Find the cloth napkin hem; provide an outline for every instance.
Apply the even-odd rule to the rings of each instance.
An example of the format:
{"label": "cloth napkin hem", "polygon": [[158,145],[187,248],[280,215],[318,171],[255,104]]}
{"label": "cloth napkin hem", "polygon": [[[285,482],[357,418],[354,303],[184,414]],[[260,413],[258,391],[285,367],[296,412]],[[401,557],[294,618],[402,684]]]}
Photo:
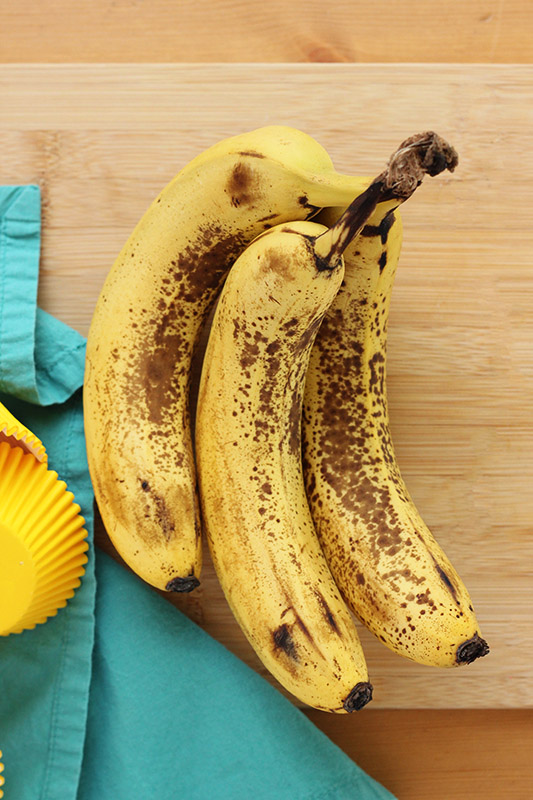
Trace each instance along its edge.
{"label": "cloth napkin hem", "polygon": [[[92,664],[92,656],[87,657],[87,651],[92,653],[95,633],[94,548],[91,535],[93,525],[92,508],[83,508],[83,498],[78,495],[74,498],[81,501],[81,512],[84,516],[89,542],[88,560],[80,586],[65,608],[59,610],[57,615],[64,614],[62,642],[60,650],[61,662],[54,688],[47,754],[46,768],[40,800],[63,800],[71,796],[73,800],[77,796],[85,743]],[[83,417],[75,407],[69,406],[65,423],[66,431],[61,470],[64,475],[69,476],[79,470],[79,465],[72,463],[74,454],[79,453],[74,440],[83,434]],[[85,651],[80,653],[78,644],[71,634],[81,628],[90,633],[90,641],[85,640]],[[87,599],[81,605],[78,601],[84,588],[83,597]],[[88,625],[81,624],[83,618],[89,621]],[[80,690],[82,675],[84,689]]]}

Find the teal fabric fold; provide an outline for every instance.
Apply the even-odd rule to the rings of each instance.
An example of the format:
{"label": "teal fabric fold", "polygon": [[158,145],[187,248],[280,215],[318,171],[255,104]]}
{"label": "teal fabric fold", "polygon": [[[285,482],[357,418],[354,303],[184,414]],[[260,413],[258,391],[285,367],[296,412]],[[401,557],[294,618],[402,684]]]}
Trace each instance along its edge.
{"label": "teal fabric fold", "polygon": [[332,800],[337,799],[390,800],[391,795],[360,769],[277,690],[168,603],[116,563],[97,552],[98,585],[96,643],[84,765],[81,778],[79,800],[182,797],[191,800]]}
{"label": "teal fabric fold", "polygon": [[0,399],[18,418],[41,438],[46,447],[50,465],[68,485],[82,509],[90,542],[89,558],[82,584],[71,601],[45,624],[20,634],[0,638],[0,745],[5,766],[5,797],[17,800],[75,800],[83,756],[92,668],[95,588],[93,534],[93,495],[86,461],[81,392],[85,342],[81,335],[36,306],[40,247],[40,192],[37,186],[19,187],[0,187]]}
{"label": "teal fabric fold", "polygon": [[65,609],[35,630],[0,639],[0,748],[3,752],[6,800],[156,800],[175,796],[195,800],[392,800],[392,795],[357,766],[277,690],[126,569],[93,547],[93,496],[87,465],[83,427],[82,394],[85,342],[80,335],[36,306],[40,240],[40,198],[38,186],[0,187],[0,397],[7,407],[44,441],[51,465],[69,485],[86,518],[90,544],[89,561],[82,585]]}

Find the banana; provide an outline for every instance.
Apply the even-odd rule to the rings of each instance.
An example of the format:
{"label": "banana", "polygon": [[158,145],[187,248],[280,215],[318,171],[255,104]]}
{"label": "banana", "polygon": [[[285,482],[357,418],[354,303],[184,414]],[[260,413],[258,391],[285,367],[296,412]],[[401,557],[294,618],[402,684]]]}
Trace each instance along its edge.
{"label": "banana", "polygon": [[326,205],[346,204],[367,185],[359,179],[337,174],[327,153],[312,137],[286,126],[269,126],[219,142],[192,160],[161,192],[138,223],[109,272],[97,302],[88,335],[84,395],[85,426],[89,466],[97,503],[106,529],[118,553],[139,576],[160,590],[186,592],[198,586],[201,567],[200,524],[190,427],[189,396],[192,357],[200,331],[231,264],[250,241],[266,229],[284,221],[307,218]]}
{"label": "banana", "polygon": [[[395,455],[389,423],[386,387],[386,356],[387,326],[392,289],[402,241],[402,224],[396,201],[380,204],[357,240],[345,252],[345,277],[341,290],[328,310],[311,353],[303,404],[303,455],[306,490],[317,533],[332,572],[345,599],[359,620],[392,650],[419,663],[447,667],[470,662],[488,652],[488,646],[481,637],[467,589],[420,516],[401,475]],[[433,175],[439,167],[453,170],[457,156],[430,133],[413,147],[413,142],[404,145],[423,164],[433,164],[428,173]],[[341,209],[328,209],[316,218],[325,224],[333,224]]]}
{"label": "banana", "polygon": [[343,272],[342,252],[381,201],[388,200],[396,185],[388,180],[395,169],[388,169],[361,193],[331,229],[308,220],[279,225],[257,237],[236,261],[226,281],[213,319],[203,363],[196,412],[196,455],[203,523],[217,576],[237,622],[264,665],[283,687],[308,706],[335,713],[351,712],[369,701],[372,692],[355,623],[333,579],[316,536],[305,493],[301,454],[301,411],[305,376],[312,344],[325,313],[340,288]]}

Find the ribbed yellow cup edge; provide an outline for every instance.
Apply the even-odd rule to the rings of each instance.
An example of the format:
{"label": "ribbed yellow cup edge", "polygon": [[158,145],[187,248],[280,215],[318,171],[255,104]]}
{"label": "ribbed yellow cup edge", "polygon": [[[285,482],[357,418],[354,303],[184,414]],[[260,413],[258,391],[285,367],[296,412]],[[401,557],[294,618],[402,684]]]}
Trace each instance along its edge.
{"label": "ribbed yellow cup edge", "polygon": [[0,402],[0,442],[6,441],[14,446],[22,447],[25,451],[34,455],[37,460],[43,462],[47,462],[47,456],[45,448],[41,440],[31,431],[25,426]]}
{"label": "ribbed yellow cup edge", "polygon": [[68,491],[66,483],[58,478],[58,474],[19,447],[11,447],[7,442],[0,442],[0,521],[12,531],[26,548],[35,568],[35,583],[31,599],[22,615],[0,634],[4,636],[30,629],[56,615],[58,610],[65,606],[80,585],[87,561],[88,544],[84,518],[72,492]]}
{"label": "ribbed yellow cup edge", "polygon": [[[3,786],[5,782],[5,780],[2,774],[1,773],[0,776],[0,787]],[[0,773],[4,772],[4,765],[0,760]],[[0,798],[3,798],[4,794],[2,789],[0,788]],[[3,757],[3,753],[0,749],[0,759]]]}

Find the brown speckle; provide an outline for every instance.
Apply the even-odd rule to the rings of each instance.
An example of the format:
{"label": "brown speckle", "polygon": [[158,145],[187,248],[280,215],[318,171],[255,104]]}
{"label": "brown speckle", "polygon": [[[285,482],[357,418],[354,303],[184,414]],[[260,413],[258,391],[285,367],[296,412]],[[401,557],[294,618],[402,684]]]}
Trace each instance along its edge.
{"label": "brown speckle", "polygon": [[258,190],[257,180],[254,171],[245,161],[237,163],[233,169],[227,185],[227,190],[231,198],[232,205],[236,207],[243,205],[252,205],[256,197]]}
{"label": "brown speckle", "polygon": [[321,593],[317,590],[315,590],[314,593],[320,605],[325,618],[328,623],[333,630],[338,631],[338,627],[334,616],[325,599]]}
{"label": "brown speckle", "polygon": [[274,631],[273,636],[274,644],[276,649],[280,649],[293,660],[298,661],[299,659],[295,643],[288,628],[287,624],[283,624]]}
{"label": "brown speckle", "polygon": [[373,237],[380,236],[382,245],[385,245],[387,241],[390,230],[395,220],[394,211],[390,211],[382,220],[378,226],[371,225],[367,225],[361,230],[361,235],[365,237]]}

